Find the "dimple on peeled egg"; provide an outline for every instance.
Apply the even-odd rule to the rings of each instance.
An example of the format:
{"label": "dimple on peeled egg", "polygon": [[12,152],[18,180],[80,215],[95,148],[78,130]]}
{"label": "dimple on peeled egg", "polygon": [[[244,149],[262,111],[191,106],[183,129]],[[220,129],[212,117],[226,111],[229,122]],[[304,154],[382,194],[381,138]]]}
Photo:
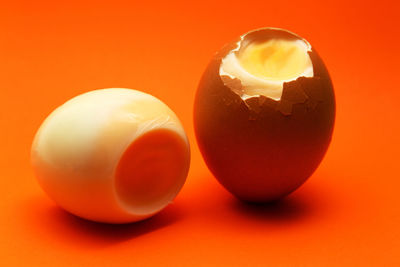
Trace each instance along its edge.
{"label": "dimple on peeled egg", "polygon": [[31,162],[38,181],[43,190],[62,208],[77,216],[98,222],[115,223],[126,223],[142,220],[156,214],[171,202],[182,188],[188,172],[190,160],[190,151],[188,139],[179,120],[172,110],[160,100],[148,94],[135,90],[114,88],[90,91],[71,99],[52,112],[41,125],[35,136],[31,151]]}
{"label": "dimple on peeled egg", "polygon": [[294,33],[279,28],[261,28],[244,34],[225,46],[215,54],[202,76],[195,98],[194,109],[194,125],[197,141],[207,166],[222,185],[233,194],[243,200],[253,202],[266,202],[276,200],[294,191],[310,177],[323,159],[331,140],[335,116],[335,100],[333,88],[329,74],[322,60],[310,43]]}

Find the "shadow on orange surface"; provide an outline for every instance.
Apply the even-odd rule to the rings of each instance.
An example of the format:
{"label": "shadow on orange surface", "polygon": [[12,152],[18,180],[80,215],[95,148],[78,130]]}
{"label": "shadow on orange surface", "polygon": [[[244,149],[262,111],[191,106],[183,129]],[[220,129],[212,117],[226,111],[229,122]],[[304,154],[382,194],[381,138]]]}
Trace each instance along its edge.
{"label": "shadow on orange surface", "polygon": [[[185,220],[195,221],[196,220],[215,226],[220,223],[224,223],[224,229],[229,228],[235,229],[243,227],[243,224],[256,226],[266,229],[273,229],[290,226],[290,225],[295,227],[300,224],[307,223],[324,216],[337,207],[333,204],[339,202],[333,199],[327,191],[329,185],[319,182],[320,183],[311,182],[307,183],[291,194],[280,200],[275,202],[264,204],[249,203],[241,201],[229,193],[220,185],[216,181],[210,182],[216,178],[207,176],[202,179],[201,185],[199,184],[195,193],[184,196],[185,201],[179,202],[187,216]],[[317,178],[314,180],[320,180],[322,177]],[[225,223],[229,220],[229,224]]]}
{"label": "shadow on orange surface", "polygon": [[287,197],[277,201],[269,203],[264,204],[250,203],[245,202],[235,199],[230,203],[233,210],[241,215],[254,219],[268,221],[269,223],[274,222],[294,222],[299,220],[304,219],[309,215],[316,211],[317,207],[312,203],[304,201],[304,196],[300,198]]}
{"label": "shadow on orange surface", "polygon": [[[296,228],[305,223],[311,223],[317,218],[324,217],[327,208],[332,208],[325,193],[326,186],[319,184],[308,185],[279,201],[267,204],[252,204],[243,202],[237,199],[216,183],[205,182],[197,185],[198,190],[195,194],[191,191],[156,215],[144,221],[128,224],[115,225],[92,222],[72,215],[59,207],[43,196],[32,197],[23,203],[22,211],[23,221],[30,221],[29,229],[24,229],[30,237],[38,242],[61,248],[91,250],[95,250],[131,241],[156,232],[158,237],[171,235],[171,231],[159,231],[170,226],[175,234],[180,232],[184,233],[191,232],[191,228],[199,225],[208,229],[209,233],[219,233],[223,228],[225,232],[239,233],[246,235],[251,235],[260,230],[278,233],[292,227]],[[181,221],[185,221],[186,227],[182,228],[176,227]],[[135,246],[136,242],[131,245]]]}
{"label": "shadow on orange surface", "polygon": [[96,248],[103,247],[134,239],[171,225],[178,221],[182,218],[182,213],[177,205],[170,205],[158,214],[143,221],[127,224],[108,224],[89,221],[78,217],[67,212],[56,205],[52,205],[44,198],[40,199],[33,199],[29,201],[24,210],[29,212],[24,215],[28,216],[27,220],[32,222],[31,227],[40,239],[48,239],[52,242],[57,241],[66,245],[71,245],[86,248]]}

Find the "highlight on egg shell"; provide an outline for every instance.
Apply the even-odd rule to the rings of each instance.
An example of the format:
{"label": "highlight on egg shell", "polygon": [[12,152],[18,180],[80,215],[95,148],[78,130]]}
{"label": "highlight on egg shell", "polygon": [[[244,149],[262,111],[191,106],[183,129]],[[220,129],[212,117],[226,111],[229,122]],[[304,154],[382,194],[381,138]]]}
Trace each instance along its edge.
{"label": "highlight on egg shell", "polygon": [[289,31],[276,28],[261,28],[244,34],[217,52],[206,69],[200,81],[195,99],[194,110],[194,124],[197,141],[205,162],[213,174],[224,187],[240,199],[253,202],[266,202],[276,200],[294,191],[310,177],[323,159],[331,140],[335,116],[335,100],[333,88],[329,74],[322,60],[310,43],[303,38]]}
{"label": "highlight on egg shell", "polygon": [[114,223],[125,223],[139,221],[154,215],[168,205],[176,196],[184,184],[188,172],[190,160],[190,151],[188,139],[179,120],[172,110],[160,100],[148,94],[138,91],[129,89],[111,88],[91,91],[73,98],[54,110],[44,121],[37,132],[32,145],[31,154],[31,162],[38,181],[45,192],[60,206],[71,213],[83,218],[99,222]]}

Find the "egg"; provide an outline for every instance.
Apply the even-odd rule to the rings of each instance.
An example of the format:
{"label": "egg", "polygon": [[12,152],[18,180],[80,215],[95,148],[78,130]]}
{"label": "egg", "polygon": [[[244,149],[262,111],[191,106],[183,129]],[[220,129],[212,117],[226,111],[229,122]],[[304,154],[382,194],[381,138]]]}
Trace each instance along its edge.
{"label": "egg", "polygon": [[335,99],[332,83],[326,67],[316,51],[307,40],[287,30],[275,28],[260,28],[244,34],[218,51],[212,59],[201,78],[195,98],[194,109],[194,127],[198,145],[205,161],[211,172],[225,188],[240,199],[251,202],[265,202],[277,200],[292,192],[305,182],[317,168],[325,155],[331,140],[335,117]]}
{"label": "egg", "polygon": [[44,121],[37,132],[31,148],[31,162],[39,184],[49,197],[65,210],[80,217],[98,222],[115,223],[127,223],[142,220],[155,214],[171,203],[184,184],[188,172],[190,160],[190,151],[188,139],[179,120],[172,110],[160,100],[148,94],[135,90],[114,88],[91,91],[75,97],[54,110]]}

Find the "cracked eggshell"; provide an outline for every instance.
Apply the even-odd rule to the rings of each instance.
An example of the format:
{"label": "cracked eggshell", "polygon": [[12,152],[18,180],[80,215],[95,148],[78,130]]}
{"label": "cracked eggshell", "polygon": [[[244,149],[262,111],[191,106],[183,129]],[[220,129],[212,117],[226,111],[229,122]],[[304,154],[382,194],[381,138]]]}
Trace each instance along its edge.
{"label": "cracked eggshell", "polygon": [[194,103],[194,124],[197,141],[205,162],[218,181],[229,191],[242,200],[254,202],[264,202],[276,200],[292,192],[307,180],[320,164],[329,145],[333,130],[335,114],[335,101],[333,87],[327,70],[319,55],[311,45],[308,52],[313,68],[313,77],[301,77],[289,82],[284,82],[281,98],[277,100],[261,95],[248,98],[241,97],[239,92],[243,92],[242,80],[220,74],[221,61],[244,40],[266,40],[270,38],[279,38],[287,40],[305,40],[289,31],[273,28],[264,28],[249,32],[223,47],[213,58],[206,69],[199,84]]}
{"label": "cracked eggshell", "polygon": [[185,182],[189,167],[190,156],[188,140],[181,124],[172,110],[157,98],[139,91],[127,89],[101,89],[82,94],[66,102],[51,113],[41,125],[34,139],[31,151],[31,161],[38,181],[42,188],[59,206],[76,215],[94,221],[112,223],[124,223],[137,221],[150,217],[168,205],[178,193]]}

